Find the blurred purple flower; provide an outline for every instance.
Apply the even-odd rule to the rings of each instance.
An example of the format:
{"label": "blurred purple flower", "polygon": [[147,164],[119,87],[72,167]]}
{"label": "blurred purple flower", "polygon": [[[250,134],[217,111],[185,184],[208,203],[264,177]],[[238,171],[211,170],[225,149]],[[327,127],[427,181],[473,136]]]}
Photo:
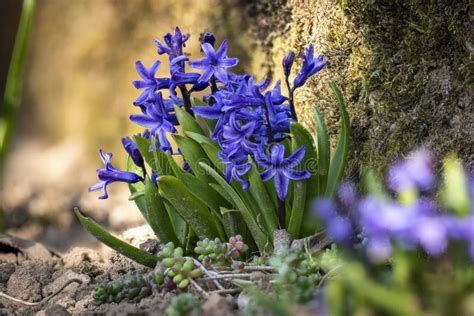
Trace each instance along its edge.
{"label": "blurred purple flower", "polygon": [[426,148],[422,148],[409,155],[407,159],[394,163],[388,173],[387,181],[389,188],[396,192],[401,192],[406,190],[417,189],[424,192],[434,189],[436,178],[434,172],[434,163],[430,152]]}

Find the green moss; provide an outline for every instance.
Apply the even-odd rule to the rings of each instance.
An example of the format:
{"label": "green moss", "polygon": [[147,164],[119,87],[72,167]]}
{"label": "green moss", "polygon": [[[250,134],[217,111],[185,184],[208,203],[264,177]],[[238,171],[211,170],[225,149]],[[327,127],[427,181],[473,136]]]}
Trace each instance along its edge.
{"label": "green moss", "polygon": [[[338,130],[338,117],[334,101],[326,83],[329,76],[335,79],[343,88],[352,119],[353,139],[349,176],[357,177],[366,165],[383,172],[389,162],[421,144],[430,147],[439,157],[449,152],[456,152],[470,165],[474,165],[474,150],[472,144],[474,137],[474,116],[472,108],[472,76],[470,60],[472,31],[469,27],[468,1],[435,1],[407,0],[384,1],[368,0],[338,0],[290,1],[276,5],[271,1],[259,0],[260,6],[275,6],[271,12],[274,17],[265,17],[268,22],[284,13],[276,6],[291,7],[291,20],[285,28],[271,28],[271,43],[259,41],[277,61],[290,49],[299,51],[312,41],[318,50],[330,60],[330,67],[317,78],[310,81],[308,87],[298,94],[300,113],[303,121],[310,125],[309,107],[316,104],[327,117],[330,133],[334,135]],[[252,25],[258,28],[260,19],[258,13]],[[280,64],[274,61],[272,70]]]}

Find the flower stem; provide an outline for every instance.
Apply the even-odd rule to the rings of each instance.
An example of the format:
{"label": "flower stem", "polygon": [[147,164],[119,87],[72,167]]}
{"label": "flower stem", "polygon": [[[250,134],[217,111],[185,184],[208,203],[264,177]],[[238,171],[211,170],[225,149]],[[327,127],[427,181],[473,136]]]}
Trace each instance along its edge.
{"label": "flower stem", "polygon": [[211,83],[211,90],[213,94],[217,92],[218,90],[218,89],[215,77],[213,76],[212,76],[210,81]]}
{"label": "flower stem", "polygon": [[291,116],[294,121],[297,122],[298,120],[294,104],[293,91],[294,93],[293,89],[291,89],[290,83],[288,77],[287,77],[285,81],[287,86],[288,91],[289,99],[288,98],[291,114]]}
{"label": "flower stem", "polygon": [[194,114],[191,108],[191,106],[192,106],[189,92],[186,87],[185,85],[180,85],[179,88],[181,92],[183,98],[185,110],[194,117]]}
{"label": "flower stem", "polygon": [[285,214],[285,201],[283,200],[278,199],[278,213],[279,227],[280,229],[284,229],[286,225]]}
{"label": "flower stem", "polygon": [[273,137],[273,133],[270,120],[269,113],[268,105],[265,105],[265,115],[266,119],[267,131],[268,142],[269,144],[273,143],[274,139]]}

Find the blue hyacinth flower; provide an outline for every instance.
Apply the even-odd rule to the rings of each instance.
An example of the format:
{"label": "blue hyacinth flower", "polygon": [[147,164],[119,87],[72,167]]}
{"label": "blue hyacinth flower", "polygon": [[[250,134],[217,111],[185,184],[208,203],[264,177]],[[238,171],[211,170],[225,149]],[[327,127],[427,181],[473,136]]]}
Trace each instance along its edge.
{"label": "blue hyacinth flower", "polygon": [[172,149],[171,145],[166,136],[166,132],[175,133],[176,131],[174,125],[176,122],[176,116],[169,113],[169,109],[167,109],[163,100],[161,93],[158,93],[153,103],[149,103],[146,108],[146,112],[142,115],[131,115],[130,120],[139,125],[151,129],[151,135],[157,135],[159,140],[160,150],[165,151],[171,151]]}
{"label": "blue hyacinth flower", "polygon": [[235,66],[238,62],[238,58],[228,58],[226,54],[228,46],[227,41],[224,41],[221,45],[217,51],[215,51],[212,45],[208,43],[202,43],[202,49],[206,57],[199,60],[189,62],[189,66],[195,68],[205,70],[198,80],[200,82],[208,82],[214,74],[216,79],[223,83],[228,83],[228,78],[227,69]]}
{"label": "blue hyacinth flower", "polygon": [[122,138],[122,143],[124,148],[127,152],[131,158],[135,165],[143,169],[145,168],[144,161],[144,160],[138,148],[136,143],[129,137],[126,137]]}
{"label": "blue hyacinth flower", "polygon": [[284,201],[288,193],[289,179],[298,181],[308,179],[311,175],[307,170],[298,170],[294,169],[301,162],[305,155],[305,150],[304,146],[301,147],[286,158],[284,158],[285,148],[282,144],[274,144],[270,149],[270,157],[266,156],[262,148],[258,147],[255,157],[256,162],[262,167],[266,169],[261,175],[263,181],[267,181],[273,178],[276,192],[280,201]]}
{"label": "blue hyacinth flower", "polygon": [[99,177],[100,182],[96,184],[89,187],[89,191],[103,190],[103,194],[98,199],[108,199],[107,187],[110,183],[117,182],[135,183],[143,180],[144,179],[135,173],[118,170],[113,167],[110,161],[112,157],[112,153],[104,153],[100,148],[99,153],[102,161],[103,161],[105,168],[97,169],[98,179]]}
{"label": "blue hyacinth flower", "polygon": [[294,80],[293,86],[293,90],[304,85],[308,78],[312,76],[324,68],[329,62],[325,60],[321,54],[314,59],[314,48],[312,44],[311,44],[306,51],[304,58],[302,67]]}
{"label": "blue hyacinth flower", "polygon": [[133,84],[136,89],[143,89],[143,91],[139,97],[135,100],[134,105],[139,106],[143,105],[146,102],[153,98],[155,92],[161,89],[168,89],[171,83],[169,78],[155,78],[155,75],[161,63],[157,61],[148,69],[143,65],[141,61],[136,61],[136,69],[142,80],[137,80],[133,81]]}

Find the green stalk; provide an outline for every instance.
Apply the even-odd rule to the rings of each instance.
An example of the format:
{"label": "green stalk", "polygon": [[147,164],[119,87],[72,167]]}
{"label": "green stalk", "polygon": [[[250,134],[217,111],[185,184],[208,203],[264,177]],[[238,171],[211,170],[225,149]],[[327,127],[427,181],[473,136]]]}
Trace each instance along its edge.
{"label": "green stalk", "polygon": [[7,147],[11,136],[14,118],[20,104],[23,84],[23,76],[25,65],[27,51],[28,41],[31,29],[35,0],[24,0],[19,26],[16,37],[14,47],[7,78],[4,99],[3,115],[0,119],[0,167],[2,171]]}
{"label": "green stalk", "polygon": [[[16,112],[20,104],[23,84],[23,76],[26,58],[28,41],[31,29],[35,0],[24,0],[22,10],[20,21],[7,77],[3,105],[3,112],[0,118],[0,187],[3,187],[3,174],[4,162],[7,149],[11,136]],[[2,208],[0,208],[0,232],[5,231],[5,215]]]}

